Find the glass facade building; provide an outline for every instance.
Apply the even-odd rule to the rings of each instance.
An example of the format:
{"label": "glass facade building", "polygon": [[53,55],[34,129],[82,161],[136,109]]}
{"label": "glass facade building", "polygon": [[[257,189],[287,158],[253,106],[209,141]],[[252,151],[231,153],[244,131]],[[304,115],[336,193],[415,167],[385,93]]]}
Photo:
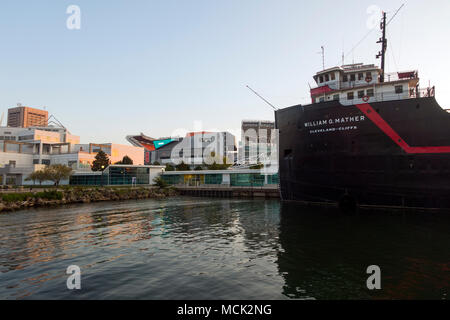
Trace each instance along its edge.
{"label": "glass facade building", "polygon": [[172,172],[169,174],[166,173],[162,175],[162,179],[170,185],[186,185],[190,186],[213,185],[226,185],[240,187],[262,187],[265,185],[277,185],[279,182],[278,174],[265,175],[260,172],[255,170],[257,172],[250,172],[246,171],[240,172],[202,173],[201,171],[181,172],[178,174]]}
{"label": "glass facade building", "polygon": [[128,166],[120,165],[122,166],[113,165],[108,167],[102,172],[94,172],[74,174],[70,178],[70,184],[73,185],[149,185],[153,183],[150,179],[150,167],[146,166]]}

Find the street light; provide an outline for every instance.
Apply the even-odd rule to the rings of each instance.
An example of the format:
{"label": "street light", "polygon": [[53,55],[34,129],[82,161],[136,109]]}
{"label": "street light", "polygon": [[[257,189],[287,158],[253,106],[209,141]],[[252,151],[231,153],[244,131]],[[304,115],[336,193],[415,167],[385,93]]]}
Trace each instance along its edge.
{"label": "street light", "polygon": [[101,167],[102,174],[101,175],[101,186],[103,186],[103,176],[105,167],[103,164]]}

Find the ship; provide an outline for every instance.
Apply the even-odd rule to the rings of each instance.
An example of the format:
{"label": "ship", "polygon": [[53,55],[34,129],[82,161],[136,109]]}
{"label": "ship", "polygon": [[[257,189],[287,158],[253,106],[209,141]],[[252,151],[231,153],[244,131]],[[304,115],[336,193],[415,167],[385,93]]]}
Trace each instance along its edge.
{"label": "ship", "polygon": [[381,67],[371,64],[348,64],[319,71],[314,77],[317,87],[311,89],[311,104],[293,106],[275,111],[275,123],[279,133],[279,173],[281,198],[285,201],[338,204],[343,208],[351,209],[361,206],[413,208],[450,208],[450,113],[439,105],[435,97],[435,87],[420,88],[419,72],[415,70],[391,73],[385,72],[385,56],[387,48],[386,31],[386,13],[384,13],[380,24],[382,32],[380,40],[381,50],[376,56],[381,59]]}

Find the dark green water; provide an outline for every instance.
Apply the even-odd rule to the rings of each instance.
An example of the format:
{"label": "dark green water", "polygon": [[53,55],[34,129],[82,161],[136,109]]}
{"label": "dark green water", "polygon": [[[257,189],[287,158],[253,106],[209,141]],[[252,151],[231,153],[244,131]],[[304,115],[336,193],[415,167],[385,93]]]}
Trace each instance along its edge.
{"label": "dark green water", "polygon": [[[265,201],[189,198],[101,203],[71,206],[62,208],[30,210],[0,215],[0,299],[286,299],[295,298],[334,299],[447,299],[450,289],[450,214],[371,212],[362,212],[351,217],[333,209],[308,208],[294,205],[282,205],[277,201]],[[67,290],[65,269],[70,265],[78,265],[81,269],[81,290]],[[381,290],[369,291],[366,285],[368,265],[378,265],[381,269]]]}

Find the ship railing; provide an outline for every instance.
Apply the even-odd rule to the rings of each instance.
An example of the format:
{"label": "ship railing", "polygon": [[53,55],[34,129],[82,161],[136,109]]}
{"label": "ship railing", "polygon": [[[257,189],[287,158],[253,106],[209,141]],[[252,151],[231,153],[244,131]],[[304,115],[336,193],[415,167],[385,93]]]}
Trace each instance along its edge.
{"label": "ship railing", "polygon": [[434,87],[432,88],[426,88],[417,90],[415,89],[409,92],[396,93],[394,92],[388,93],[384,92],[375,94],[370,96],[368,96],[368,100],[365,100],[367,96],[355,96],[354,99],[341,99],[340,103],[344,105],[350,105],[366,103],[390,101],[410,99],[416,98],[433,97],[435,94]]}
{"label": "ship railing", "polygon": [[432,87],[424,88],[420,88],[417,90],[413,88],[410,91],[410,96],[411,98],[430,97],[435,97],[435,88],[434,86]]}

